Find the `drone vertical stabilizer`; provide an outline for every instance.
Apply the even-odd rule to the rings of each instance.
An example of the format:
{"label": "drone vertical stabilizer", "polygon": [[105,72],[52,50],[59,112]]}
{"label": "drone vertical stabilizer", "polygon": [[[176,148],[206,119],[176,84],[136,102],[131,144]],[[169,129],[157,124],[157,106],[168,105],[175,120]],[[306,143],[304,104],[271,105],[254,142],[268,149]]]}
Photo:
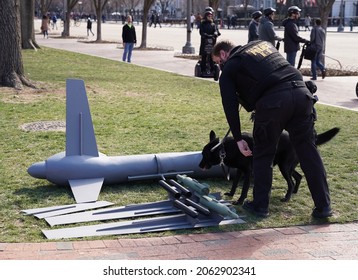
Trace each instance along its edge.
{"label": "drone vertical stabilizer", "polygon": [[[99,157],[89,105],[83,80],[69,79],[66,82],[66,157],[75,156],[88,156]],[[68,180],[77,203],[90,202],[96,201],[100,192],[104,179],[105,178],[93,178],[89,179]]]}
{"label": "drone vertical stabilizer", "polygon": [[99,157],[96,141],[89,105],[83,80],[69,79],[66,82],[66,156],[85,155]]}

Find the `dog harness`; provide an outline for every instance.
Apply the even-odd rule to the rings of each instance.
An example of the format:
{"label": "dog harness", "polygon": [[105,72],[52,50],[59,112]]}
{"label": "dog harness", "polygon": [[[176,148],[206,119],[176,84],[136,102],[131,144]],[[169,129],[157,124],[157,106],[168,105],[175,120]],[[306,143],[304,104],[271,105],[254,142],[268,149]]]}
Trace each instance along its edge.
{"label": "dog harness", "polygon": [[229,128],[226,134],[223,139],[219,141],[219,143],[212,148],[211,148],[210,152],[212,152],[216,149],[220,147],[221,147],[219,152],[220,162],[219,166],[220,165],[224,173],[224,174],[228,181],[230,180],[230,170],[229,166],[226,172],[225,167],[224,160],[226,156],[225,146],[224,148],[224,143],[230,132],[231,131],[230,128]]}

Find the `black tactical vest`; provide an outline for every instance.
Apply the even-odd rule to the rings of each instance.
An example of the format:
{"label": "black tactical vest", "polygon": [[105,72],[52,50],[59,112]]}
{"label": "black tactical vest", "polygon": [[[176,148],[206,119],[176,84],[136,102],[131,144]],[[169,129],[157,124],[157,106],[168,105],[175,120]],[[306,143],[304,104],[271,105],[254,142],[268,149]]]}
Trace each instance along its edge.
{"label": "black tactical vest", "polygon": [[286,81],[290,79],[289,76],[294,76],[296,73],[284,68],[291,68],[288,62],[276,49],[273,45],[265,41],[253,41],[241,47],[231,55],[228,61],[235,60],[233,63],[237,64],[236,84],[237,92],[240,104],[249,112],[255,109],[255,105],[259,98],[263,96],[265,91],[273,87],[282,81]]}

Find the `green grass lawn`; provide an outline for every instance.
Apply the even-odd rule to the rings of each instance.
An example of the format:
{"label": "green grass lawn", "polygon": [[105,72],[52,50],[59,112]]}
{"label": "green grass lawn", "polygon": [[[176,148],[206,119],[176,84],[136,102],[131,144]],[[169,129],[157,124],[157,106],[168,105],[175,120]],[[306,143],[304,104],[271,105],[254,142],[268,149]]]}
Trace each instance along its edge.
{"label": "green grass lawn", "polygon": [[[37,84],[38,90],[28,89],[18,92],[8,88],[0,88],[0,117],[1,137],[0,175],[1,181],[0,190],[0,242],[35,242],[46,241],[40,230],[49,228],[45,221],[23,215],[20,211],[26,209],[74,203],[70,189],[53,185],[45,180],[34,179],[27,174],[27,169],[32,163],[46,159],[50,156],[65,149],[65,133],[50,131],[23,131],[20,126],[27,123],[42,121],[65,121],[65,84],[67,78],[83,79],[86,85],[99,151],[110,156],[170,152],[199,151],[208,142],[210,129],[216,130],[217,135],[224,136],[228,128],[223,112],[217,83],[136,66],[119,62],[47,48],[36,51],[24,51],[23,56],[26,75]],[[343,223],[358,220],[358,116],[357,112],[317,104],[318,120],[316,126],[318,132],[322,132],[336,126],[341,128],[339,133],[333,140],[319,148],[324,161],[330,186],[332,205],[335,215],[328,220],[332,223]],[[246,224],[195,230],[195,232],[228,231],[255,228],[280,227],[318,223],[309,216],[314,205],[304,179],[299,190],[288,203],[279,202],[286,192],[287,186],[278,169],[275,167],[269,219],[260,220],[250,216],[245,218]],[[116,206],[166,199],[166,192],[155,182],[136,182],[113,186],[103,186],[99,199],[114,202]],[[230,183],[222,179],[200,180],[209,184],[212,192],[219,191],[223,193],[230,188]],[[243,130],[251,131],[253,125],[249,120],[250,114],[243,110],[240,114],[243,121]],[[168,235],[174,232],[163,232],[149,235]],[[241,207],[237,207],[239,214],[244,214]],[[185,233],[188,231],[178,231],[174,233]]]}

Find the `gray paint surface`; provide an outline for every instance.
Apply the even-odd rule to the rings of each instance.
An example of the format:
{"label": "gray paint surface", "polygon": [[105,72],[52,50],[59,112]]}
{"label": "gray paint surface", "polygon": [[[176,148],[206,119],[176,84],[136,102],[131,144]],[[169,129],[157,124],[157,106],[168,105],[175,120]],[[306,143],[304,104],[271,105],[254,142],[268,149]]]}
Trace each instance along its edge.
{"label": "gray paint surface", "polygon": [[28,168],[28,173],[35,178],[45,179],[57,185],[70,185],[72,192],[77,203],[92,202],[97,200],[103,184],[116,184],[126,182],[130,180],[138,180],[158,178],[180,174],[190,173],[191,176],[199,178],[208,177],[224,177],[223,173],[219,166],[204,171],[199,168],[199,163],[202,157],[200,152],[183,152],[152,154],[135,155],[125,156],[114,156],[110,157],[98,152],[89,105],[83,80],[68,79],[66,85],[66,151],[53,155],[44,161],[35,163]]}

